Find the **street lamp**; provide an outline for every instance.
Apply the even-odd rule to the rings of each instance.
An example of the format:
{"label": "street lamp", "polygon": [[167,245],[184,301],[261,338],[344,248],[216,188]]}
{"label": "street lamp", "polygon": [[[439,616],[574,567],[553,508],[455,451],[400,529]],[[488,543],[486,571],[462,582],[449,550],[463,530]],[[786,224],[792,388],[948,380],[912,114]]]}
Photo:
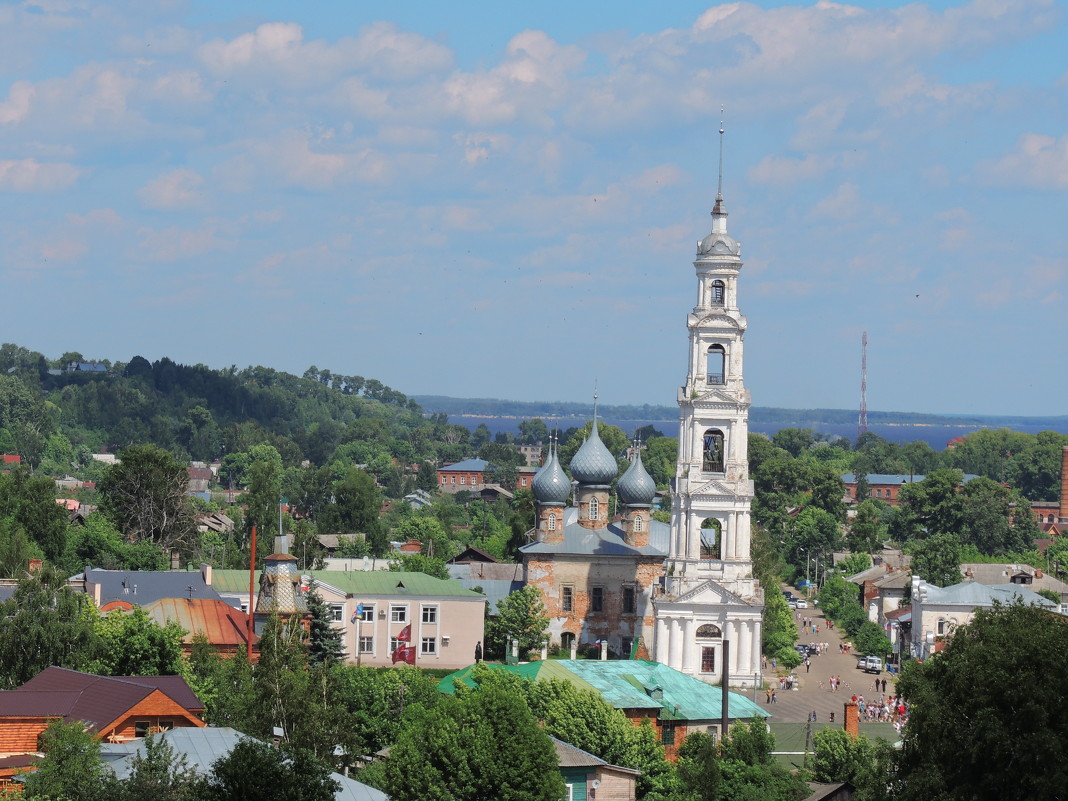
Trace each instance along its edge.
{"label": "street lamp", "polygon": [[810,553],[804,548],[799,546],[797,550],[806,554],[806,586],[809,582]]}

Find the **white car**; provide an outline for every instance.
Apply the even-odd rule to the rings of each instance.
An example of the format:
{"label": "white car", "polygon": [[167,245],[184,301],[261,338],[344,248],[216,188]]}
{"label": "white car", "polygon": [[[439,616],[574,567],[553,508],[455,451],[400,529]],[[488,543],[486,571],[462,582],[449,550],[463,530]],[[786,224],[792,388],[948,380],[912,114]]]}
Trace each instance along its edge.
{"label": "white car", "polygon": [[797,599],[795,609],[807,609],[808,605],[807,601],[803,599]]}

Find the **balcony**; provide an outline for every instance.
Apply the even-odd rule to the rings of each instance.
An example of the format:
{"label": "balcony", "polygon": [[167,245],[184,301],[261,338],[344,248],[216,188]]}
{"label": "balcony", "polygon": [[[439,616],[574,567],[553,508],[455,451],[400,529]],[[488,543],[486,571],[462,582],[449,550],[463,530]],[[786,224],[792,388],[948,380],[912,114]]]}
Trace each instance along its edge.
{"label": "balcony", "polygon": [[719,374],[709,374],[707,377],[707,383],[710,385],[725,385],[725,375],[721,373]]}

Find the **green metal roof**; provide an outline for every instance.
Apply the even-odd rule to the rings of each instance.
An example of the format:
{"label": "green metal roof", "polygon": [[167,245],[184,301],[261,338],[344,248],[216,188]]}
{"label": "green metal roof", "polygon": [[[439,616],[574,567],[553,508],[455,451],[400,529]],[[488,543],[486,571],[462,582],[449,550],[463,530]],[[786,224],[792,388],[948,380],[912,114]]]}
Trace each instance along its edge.
{"label": "green metal roof", "polygon": [[[349,595],[383,597],[396,596],[473,598],[484,600],[484,596],[479,593],[463,588],[459,581],[439,579],[419,572],[363,571],[319,571],[304,571],[301,575],[310,575],[315,581],[332,586]],[[248,571],[236,570],[213,570],[212,585],[218,592],[247,592],[249,585]],[[260,571],[256,571],[255,580],[258,588]]]}
{"label": "green metal roof", "polygon": [[[519,665],[488,665],[491,669],[506,670],[532,680],[553,678],[562,679],[585,689],[593,689],[615,708],[660,710],[658,717],[665,720],[718,720],[721,712],[722,688],[706,683],[659,663],[646,660],[547,660]],[[731,719],[767,718],[768,712],[742,694],[728,692],[728,714]],[[457,681],[473,687],[472,666],[442,678],[438,689],[451,694]],[[650,694],[656,690],[662,691],[662,697],[656,699]]]}

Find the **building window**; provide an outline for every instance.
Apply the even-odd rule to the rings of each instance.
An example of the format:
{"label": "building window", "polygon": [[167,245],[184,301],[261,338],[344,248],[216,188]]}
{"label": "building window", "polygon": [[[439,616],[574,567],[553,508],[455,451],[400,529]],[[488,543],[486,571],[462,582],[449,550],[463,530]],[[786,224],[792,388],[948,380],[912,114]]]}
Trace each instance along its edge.
{"label": "building window", "polygon": [[394,623],[400,623],[407,622],[407,607],[402,605],[391,605],[390,610],[390,620]]}
{"label": "building window", "polygon": [[661,743],[665,746],[671,746],[675,745],[675,734],[676,723],[673,721],[663,721],[661,724]]}
{"label": "building window", "polygon": [[373,622],[375,613],[375,604],[364,603],[362,606],[362,613],[358,619],[363,622]]}
{"label": "building window", "polygon": [[701,650],[701,672],[706,673],[711,673],[715,672],[715,647],[703,647]]}
{"label": "building window", "polygon": [[634,642],[632,638],[625,637],[621,639],[621,644],[622,658],[629,659],[632,651]]}
{"label": "building window", "polygon": [[167,720],[159,721],[157,727],[157,731],[161,732],[170,731],[175,727],[173,721]]}
{"label": "building window", "polygon": [[596,586],[591,588],[591,594],[590,598],[591,604],[591,612],[599,613],[603,611],[604,591],[603,587]]}
{"label": "building window", "polygon": [[635,614],[635,588],[632,586],[624,586],[622,589],[622,605],[624,614]]}
{"label": "building window", "polygon": [[437,654],[437,642],[436,638],[430,637],[425,637],[421,639],[421,653],[425,655],[433,655]]}
{"label": "building window", "polygon": [[249,610],[249,601],[240,601],[240,608],[241,612],[247,614]]}
{"label": "building window", "polygon": [[697,629],[696,636],[698,638],[718,639],[722,637],[722,633],[720,627],[714,624],[704,624]]}
{"label": "building window", "polygon": [[555,513],[551,513],[548,518],[548,531],[555,531],[557,527],[557,517]]}
{"label": "building window", "polygon": [[561,646],[565,651],[569,651],[575,643],[575,635],[570,632],[565,632],[561,634]]}
{"label": "building window", "polygon": [[390,654],[394,653],[398,649],[402,643],[399,639],[395,637],[390,637]]}
{"label": "building window", "polygon": [[455,484],[456,482],[456,476],[454,475],[450,477],[451,481],[450,483]]}
{"label": "building window", "polygon": [[564,586],[562,589],[561,599],[563,612],[573,612],[574,596],[573,587],[569,586]]}
{"label": "building window", "polygon": [[707,351],[706,367],[707,383],[715,385],[721,385],[725,384],[725,350],[722,345],[717,344],[709,347]]}
{"label": "building window", "polygon": [[344,604],[330,604],[330,620],[333,622],[342,622],[344,618]]}
{"label": "building window", "polygon": [[633,522],[633,527],[635,532],[639,532],[643,531],[643,519],[641,515],[636,515]]}
{"label": "building window", "polygon": [[149,721],[136,721],[134,725],[135,731],[135,737],[140,738],[146,737],[149,733],[150,725]]}
{"label": "building window", "polygon": [[440,481],[441,484],[444,485],[447,483],[447,477],[445,476],[441,476]]}
{"label": "building window", "polygon": [[703,448],[702,471],[707,472],[724,472],[724,433],[718,429],[709,429],[704,432],[703,439]]}
{"label": "building window", "polygon": [[422,623],[427,624],[436,624],[438,617],[438,607],[435,605],[422,606]]}
{"label": "building window", "polygon": [[465,476],[461,476],[460,479],[460,484],[462,485],[466,484],[466,481],[467,477]]}
{"label": "building window", "polygon": [[597,497],[591,497],[589,504],[589,520],[599,520],[599,501]]}
{"label": "building window", "polygon": [[711,286],[711,301],[712,305],[722,306],[724,304],[725,296],[725,285],[723,281],[719,280],[714,280]]}
{"label": "building window", "polygon": [[937,635],[945,635],[946,623],[945,619],[939,619],[937,623]]}
{"label": "building window", "polygon": [[359,639],[359,653],[364,654],[373,654],[374,650],[374,640],[373,636],[361,636]]}

